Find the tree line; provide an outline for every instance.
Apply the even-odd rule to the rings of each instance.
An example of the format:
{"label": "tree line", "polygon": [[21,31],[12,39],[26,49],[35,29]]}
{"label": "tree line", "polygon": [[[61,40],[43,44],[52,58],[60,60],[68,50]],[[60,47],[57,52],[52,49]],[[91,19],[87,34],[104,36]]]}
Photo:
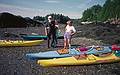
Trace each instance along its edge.
{"label": "tree line", "polygon": [[34,15],[33,20],[38,21],[46,21],[49,15],[51,15],[53,18],[54,19],[58,21],[59,23],[64,24],[70,19],[68,16],[65,16],[61,14],[56,14],[52,13],[54,14],[49,14],[44,17],[40,16],[35,16]]}
{"label": "tree line", "polygon": [[83,17],[82,15],[81,21],[104,21],[115,18],[118,19],[120,18],[120,0],[106,0],[105,4],[103,6],[97,5],[95,5],[89,8],[83,12]]}

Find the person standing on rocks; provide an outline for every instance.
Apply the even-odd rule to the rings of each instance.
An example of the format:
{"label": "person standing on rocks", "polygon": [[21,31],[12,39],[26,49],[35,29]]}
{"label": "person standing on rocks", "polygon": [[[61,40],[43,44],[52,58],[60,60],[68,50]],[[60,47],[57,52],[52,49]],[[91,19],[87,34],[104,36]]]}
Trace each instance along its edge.
{"label": "person standing on rocks", "polygon": [[73,25],[72,26],[72,21],[70,20],[66,22],[68,23],[67,24],[65,28],[64,39],[64,49],[70,48],[71,46],[71,40],[72,36],[76,33],[76,31]]}
{"label": "person standing on rocks", "polygon": [[[56,47],[56,37],[57,39],[56,34],[56,29],[55,22],[52,17],[53,16],[48,16],[48,22],[46,24],[45,29],[45,33],[48,37],[47,41],[48,39],[48,48],[50,48],[50,40],[53,40],[51,42],[51,47]],[[53,39],[51,39],[51,38],[52,38]]]}

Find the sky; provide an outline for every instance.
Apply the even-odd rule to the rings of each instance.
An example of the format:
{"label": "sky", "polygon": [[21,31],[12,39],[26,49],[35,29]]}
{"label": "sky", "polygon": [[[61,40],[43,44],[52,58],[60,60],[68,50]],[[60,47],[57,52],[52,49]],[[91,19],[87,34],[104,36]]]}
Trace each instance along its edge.
{"label": "sky", "polygon": [[4,12],[8,12],[13,14],[15,15],[19,15],[23,17],[28,17],[33,18],[35,16],[43,16],[43,17],[47,15],[48,14],[54,13],[58,14],[62,14],[69,17],[73,19],[77,19],[82,17],[82,15],[83,11],[87,9],[88,8],[93,7],[91,6],[99,4],[102,5],[104,4],[106,0],[0,0],[0,13]]}

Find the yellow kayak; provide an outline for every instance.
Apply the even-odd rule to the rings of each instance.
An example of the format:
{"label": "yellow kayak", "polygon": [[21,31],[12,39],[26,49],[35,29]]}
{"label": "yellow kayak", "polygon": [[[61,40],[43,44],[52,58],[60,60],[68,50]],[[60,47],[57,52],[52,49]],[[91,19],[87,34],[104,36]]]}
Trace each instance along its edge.
{"label": "yellow kayak", "polygon": [[43,41],[44,40],[36,40],[28,41],[18,40],[14,41],[10,40],[0,40],[0,47],[4,47],[13,46],[32,46],[41,44]]}
{"label": "yellow kayak", "polygon": [[38,60],[38,62],[37,62],[39,65],[48,67],[51,66],[57,66],[72,65],[88,65],[93,64],[108,63],[116,62],[120,61],[120,57],[117,57],[114,53],[110,53],[109,55],[100,56],[92,55],[94,54],[83,56],[75,56],[63,58],[59,58],[46,60]]}

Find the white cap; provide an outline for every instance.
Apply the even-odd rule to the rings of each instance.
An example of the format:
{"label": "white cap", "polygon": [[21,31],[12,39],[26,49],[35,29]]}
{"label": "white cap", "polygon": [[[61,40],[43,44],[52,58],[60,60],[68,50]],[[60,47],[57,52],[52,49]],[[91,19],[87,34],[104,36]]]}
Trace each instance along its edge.
{"label": "white cap", "polygon": [[52,18],[52,16],[48,16],[48,19]]}

